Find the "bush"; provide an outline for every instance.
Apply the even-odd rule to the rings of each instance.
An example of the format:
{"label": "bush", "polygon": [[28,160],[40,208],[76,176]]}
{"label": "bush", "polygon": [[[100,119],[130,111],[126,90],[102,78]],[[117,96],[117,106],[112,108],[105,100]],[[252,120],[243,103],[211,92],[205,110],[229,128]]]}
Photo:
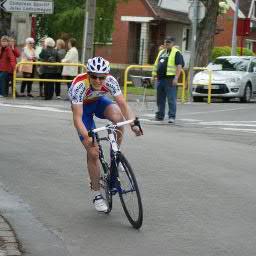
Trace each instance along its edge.
{"label": "bush", "polygon": [[[223,47],[214,47],[214,49],[212,51],[211,60],[214,61],[217,57],[224,56],[230,56],[231,54],[231,47],[225,46]],[[251,50],[247,48],[243,48],[243,56],[250,56],[255,55]],[[239,57],[240,53],[240,47],[237,47],[237,54]]]}

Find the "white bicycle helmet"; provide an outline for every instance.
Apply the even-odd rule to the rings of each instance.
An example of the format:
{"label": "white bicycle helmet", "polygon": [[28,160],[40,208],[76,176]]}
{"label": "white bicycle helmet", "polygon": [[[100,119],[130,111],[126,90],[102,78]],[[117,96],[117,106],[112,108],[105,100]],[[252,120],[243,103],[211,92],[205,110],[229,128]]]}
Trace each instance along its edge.
{"label": "white bicycle helmet", "polygon": [[110,71],[110,66],[108,61],[101,57],[95,57],[91,59],[88,59],[87,66],[87,71],[91,73],[106,74],[108,74]]}

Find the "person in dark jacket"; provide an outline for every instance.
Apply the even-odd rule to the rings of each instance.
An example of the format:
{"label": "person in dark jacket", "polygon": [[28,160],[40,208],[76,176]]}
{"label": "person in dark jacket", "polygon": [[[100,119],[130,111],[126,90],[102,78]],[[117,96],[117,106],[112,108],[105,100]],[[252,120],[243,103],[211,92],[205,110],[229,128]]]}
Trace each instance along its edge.
{"label": "person in dark jacket", "polygon": [[[55,62],[59,62],[58,52],[57,51],[54,47],[55,45],[55,41],[51,38],[49,37],[45,39],[45,47],[41,52],[39,55],[40,60],[44,62],[49,62],[53,63]],[[58,66],[44,65],[41,68],[42,75],[44,79],[57,79]],[[44,92],[45,100],[51,100],[53,96],[54,92],[54,82],[45,82],[44,85]]]}
{"label": "person in dark jacket", "polygon": [[[56,49],[58,53],[58,57],[60,62],[65,57],[66,53],[65,47],[65,43],[62,39],[58,39],[56,42]],[[61,99],[61,84],[60,82],[56,82],[55,85],[55,89],[56,99]],[[57,77],[57,79],[62,79],[62,74],[63,66],[58,66]]]}
{"label": "person in dark jacket", "polygon": [[9,39],[7,36],[3,36],[1,37],[0,48],[0,97],[7,96],[8,96],[8,90],[9,84],[8,86],[9,78],[9,73],[13,73],[13,71],[15,68],[16,63],[15,62],[15,57],[12,50],[9,46]]}

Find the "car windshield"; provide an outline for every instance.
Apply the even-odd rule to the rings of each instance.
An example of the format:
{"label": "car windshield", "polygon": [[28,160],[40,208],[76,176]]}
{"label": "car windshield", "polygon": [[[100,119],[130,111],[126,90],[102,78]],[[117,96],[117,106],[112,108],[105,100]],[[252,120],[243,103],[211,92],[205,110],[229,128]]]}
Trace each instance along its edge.
{"label": "car windshield", "polygon": [[217,58],[213,63],[209,64],[209,67],[216,65],[221,66],[221,69],[219,70],[226,71],[247,71],[248,63],[249,65],[250,59],[248,58]]}

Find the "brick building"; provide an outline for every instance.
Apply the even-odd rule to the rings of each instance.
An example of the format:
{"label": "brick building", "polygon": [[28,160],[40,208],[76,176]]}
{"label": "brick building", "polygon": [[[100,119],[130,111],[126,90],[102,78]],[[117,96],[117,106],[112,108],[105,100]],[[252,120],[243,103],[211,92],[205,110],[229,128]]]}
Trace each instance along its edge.
{"label": "brick building", "polygon": [[[241,37],[237,37],[237,45],[238,47],[242,46],[250,49],[255,52],[256,52],[256,4],[255,6],[256,1],[254,0],[241,0],[239,6],[238,18],[250,18],[251,22],[251,31],[249,35],[243,38],[243,43]],[[216,46],[231,46],[232,42],[233,19],[234,18],[235,10],[235,6],[234,1],[230,0],[231,1],[228,1],[230,5],[230,8],[226,14],[218,17],[217,25],[217,29],[214,44]]]}
{"label": "brick building", "polygon": [[[188,18],[187,12],[181,9],[178,11],[168,9],[160,5],[158,0],[131,0],[127,2],[121,1],[118,3],[114,23],[114,27],[115,29],[112,36],[112,42],[106,45],[96,43],[96,48],[95,53],[104,57],[115,63],[137,63],[153,63],[158,48],[163,42],[166,35],[176,36],[177,43],[183,52],[188,51],[189,49],[190,35],[190,22]],[[188,6],[188,0],[168,0],[172,2],[176,2],[181,6]]]}

